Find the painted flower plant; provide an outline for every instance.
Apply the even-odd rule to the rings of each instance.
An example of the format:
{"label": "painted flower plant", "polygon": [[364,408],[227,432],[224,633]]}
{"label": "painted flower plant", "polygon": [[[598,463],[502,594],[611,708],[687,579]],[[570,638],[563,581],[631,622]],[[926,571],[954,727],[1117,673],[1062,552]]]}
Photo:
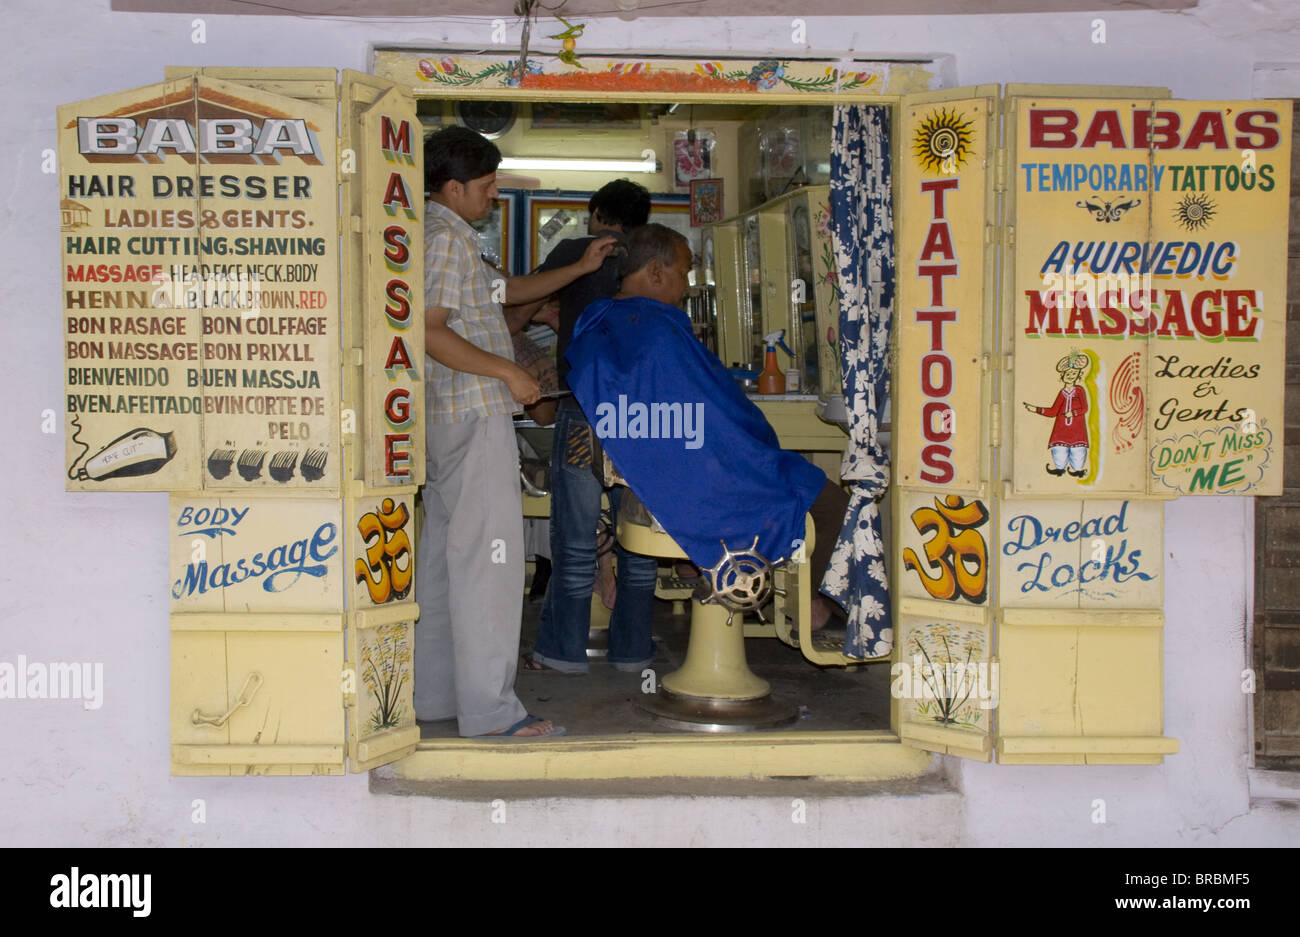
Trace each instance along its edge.
{"label": "painted flower plant", "polygon": [[363,642],[360,670],[363,682],[375,699],[376,707],[369,720],[370,728],[377,731],[398,726],[406,716],[405,708],[401,703],[401,692],[410,679],[411,649],[408,623],[394,623],[375,628],[373,639]]}
{"label": "painted flower plant", "polygon": [[978,694],[982,688],[977,674],[979,665],[989,666],[983,661],[985,646],[983,635],[975,629],[961,628],[948,622],[932,622],[913,631],[907,644],[908,652],[922,660],[920,677],[926,697],[915,701],[918,714],[946,726],[978,728],[983,715]]}

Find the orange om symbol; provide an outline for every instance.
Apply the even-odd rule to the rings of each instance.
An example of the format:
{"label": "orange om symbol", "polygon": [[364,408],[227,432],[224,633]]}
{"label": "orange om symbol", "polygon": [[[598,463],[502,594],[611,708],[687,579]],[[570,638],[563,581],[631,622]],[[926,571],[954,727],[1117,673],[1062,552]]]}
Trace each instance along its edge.
{"label": "orange om symbol", "polygon": [[[406,505],[395,505],[392,498],[384,498],[378,512],[366,513],[359,518],[357,527],[366,546],[366,559],[355,559],[356,583],[364,581],[373,603],[380,604],[404,598],[409,592],[413,574],[410,544],[405,528],[409,517]],[[399,567],[397,562],[405,556],[405,568]]]}
{"label": "orange om symbol", "polygon": [[[930,596],[943,600],[954,600],[958,594],[975,604],[983,603],[987,590],[987,548],[983,537],[976,529],[988,521],[988,512],[978,500],[966,505],[961,496],[947,495],[942,504],[938,498],[934,499],[935,508],[923,507],[911,513],[911,520],[920,534],[933,532],[934,536],[924,544],[924,551],[929,564],[923,565],[913,548],[903,550],[904,568],[916,571]],[[938,572],[932,577],[926,569]]]}

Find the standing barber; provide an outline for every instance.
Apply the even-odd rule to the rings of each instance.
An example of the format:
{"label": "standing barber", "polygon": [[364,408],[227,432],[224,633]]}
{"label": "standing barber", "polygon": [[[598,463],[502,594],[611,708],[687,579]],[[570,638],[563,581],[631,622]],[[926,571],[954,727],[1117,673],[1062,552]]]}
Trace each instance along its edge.
{"label": "standing barber", "polygon": [[[426,524],[420,542],[416,587],[422,614],[416,625],[414,701],[418,720],[457,719],[461,736],[503,735],[537,737],[563,734],[564,730],[527,713],[514,692],[522,608],[524,556],[520,486],[512,413],[540,397],[538,381],[514,362],[510,337],[500,304],[492,298],[497,272],[479,257],[477,232],[468,223],[485,217],[492,209],[501,154],[494,144],[467,128],[453,127],[434,133],[424,145],[427,192],[425,350],[433,360],[426,385],[428,478],[425,488]],[[523,303],[542,298],[599,267],[615,243],[611,237],[594,240],[574,263],[548,272],[505,280],[506,302]]]}
{"label": "standing barber", "polygon": [[[533,655],[524,661],[525,670],[582,673],[588,671],[587,648],[597,552],[596,539],[602,488],[592,471],[592,450],[589,421],[575,400],[564,397],[558,410],[552,453],[552,506],[551,529],[552,571]],[[617,549],[617,593],[610,621],[607,660],[616,669],[639,672],[654,658],[651,624],[658,559],[627,552],[619,545]],[[644,187],[628,180],[614,180],[597,191],[589,201],[589,237],[564,240],[553,249],[539,271],[562,269],[590,249],[590,244],[606,234],[621,235],[646,223],[650,210],[650,195]],[[574,281],[558,293],[560,303],[557,356],[561,389],[567,389],[565,377],[569,369],[565,356],[577,320],[589,303],[615,296],[619,283],[617,260],[611,256],[599,269]],[[623,487],[614,487],[608,491],[615,527]]]}

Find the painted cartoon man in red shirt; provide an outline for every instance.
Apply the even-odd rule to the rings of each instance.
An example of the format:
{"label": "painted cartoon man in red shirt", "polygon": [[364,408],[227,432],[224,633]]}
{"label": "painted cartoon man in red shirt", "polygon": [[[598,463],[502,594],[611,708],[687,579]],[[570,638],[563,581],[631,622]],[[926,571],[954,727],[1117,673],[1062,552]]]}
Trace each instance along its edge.
{"label": "painted cartoon man in red shirt", "polygon": [[1025,402],[1024,406],[1030,412],[1055,419],[1048,442],[1053,463],[1046,466],[1048,474],[1059,476],[1068,470],[1071,477],[1084,478],[1087,473],[1086,464],[1089,442],[1085,416],[1089,405],[1086,391],[1079,383],[1089,366],[1089,359],[1086,354],[1074,352],[1060,359],[1056,366],[1063,386],[1051,407],[1038,407]]}

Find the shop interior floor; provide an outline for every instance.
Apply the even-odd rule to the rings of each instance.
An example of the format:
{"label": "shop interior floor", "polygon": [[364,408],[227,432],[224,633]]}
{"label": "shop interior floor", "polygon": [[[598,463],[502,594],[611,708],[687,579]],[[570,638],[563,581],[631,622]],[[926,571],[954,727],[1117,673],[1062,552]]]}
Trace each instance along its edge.
{"label": "shop interior floor", "polygon": [[[747,638],[746,649],[750,669],[771,683],[774,697],[798,708],[799,718],[794,722],[777,728],[781,731],[876,730],[889,729],[889,661],[848,667],[818,667],[806,661],[799,651],[774,638]],[[645,680],[641,674],[617,671],[602,657],[591,657],[587,675],[519,672],[515,690],[528,711],[566,727],[569,737],[639,734],[677,734],[683,730],[660,722],[636,706]],[[670,602],[656,599],[653,626],[657,658],[650,666],[659,678],[677,669],[684,662],[689,632],[689,615],[673,616]],[[532,649],[541,610],[541,601],[524,600],[522,653]],[[452,737],[457,733],[455,720],[420,724],[422,738]]]}

